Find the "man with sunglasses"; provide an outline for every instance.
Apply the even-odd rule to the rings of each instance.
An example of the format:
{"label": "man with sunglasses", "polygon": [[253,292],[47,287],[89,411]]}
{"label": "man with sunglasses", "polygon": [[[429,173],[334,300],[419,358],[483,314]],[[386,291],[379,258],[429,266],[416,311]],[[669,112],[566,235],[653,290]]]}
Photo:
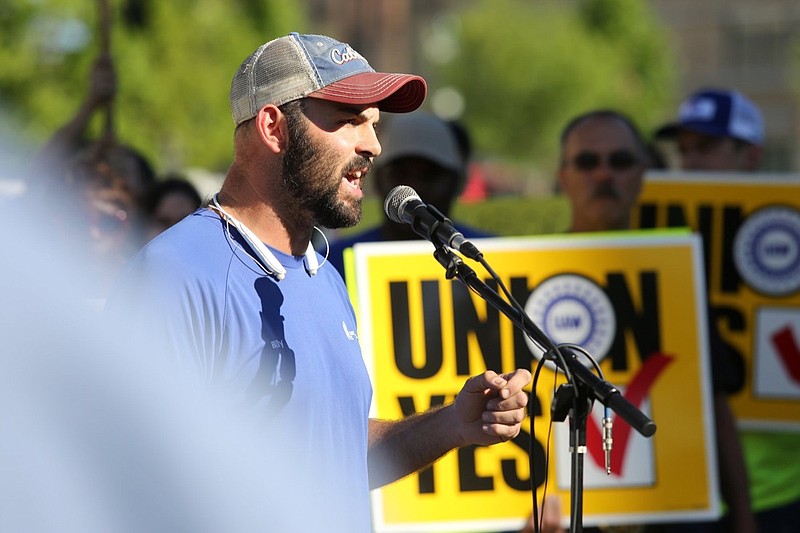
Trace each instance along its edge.
{"label": "man with sunglasses", "polygon": [[[561,134],[561,163],[558,173],[558,185],[569,200],[572,209],[570,232],[616,231],[630,229],[631,213],[640,193],[645,170],[652,166],[650,151],[638,129],[628,117],[614,110],[594,110],[578,116],[568,123]],[[755,531],[746,490],[747,483],[742,455],[726,395],[740,385],[735,372],[729,370],[726,352],[719,340],[718,332],[712,327],[710,333],[717,445],[723,495],[728,506],[731,522],[728,526],[701,523],[649,525],[644,527],[645,532],[704,532],[721,531],[750,532]]]}
{"label": "man with sunglasses", "polygon": [[[571,207],[570,233],[580,232],[626,230],[630,228],[630,214],[640,192],[644,173],[649,164],[648,150],[638,131],[630,120],[613,110],[596,110],[577,116],[566,125],[560,136],[561,162],[558,172],[558,185],[560,190],[569,200]],[[541,533],[562,533],[567,531],[558,525],[562,506],[557,496],[550,495],[544,505],[541,517]],[[586,532],[615,531],[614,526],[607,528],[584,528]],[[534,533],[534,526],[529,522],[520,533]]]}
{"label": "man with sunglasses", "polygon": [[648,151],[645,143],[629,121],[614,111],[598,110],[579,116],[568,123],[561,134],[561,163],[558,173],[558,183],[561,191],[569,198],[572,210],[570,232],[622,230],[629,228],[631,210],[640,192],[644,171],[649,165]]}

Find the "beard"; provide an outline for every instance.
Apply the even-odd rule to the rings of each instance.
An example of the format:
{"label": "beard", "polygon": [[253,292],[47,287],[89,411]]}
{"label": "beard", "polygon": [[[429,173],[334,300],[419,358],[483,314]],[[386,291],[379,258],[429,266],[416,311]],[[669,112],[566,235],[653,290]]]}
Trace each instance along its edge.
{"label": "beard", "polygon": [[300,206],[313,214],[315,223],[330,229],[356,226],[362,218],[362,205],[361,200],[351,204],[339,199],[339,191],[343,177],[352,170],[372,166],[368,158],[356,157],[337,172],[337,158],[333,151],[323,146],[315,145],[309,138],[307,125],[303,120],[302,111],[286,113],[289,134],[287,150],[282,163],[283,179],[291,195],[299,202]]}

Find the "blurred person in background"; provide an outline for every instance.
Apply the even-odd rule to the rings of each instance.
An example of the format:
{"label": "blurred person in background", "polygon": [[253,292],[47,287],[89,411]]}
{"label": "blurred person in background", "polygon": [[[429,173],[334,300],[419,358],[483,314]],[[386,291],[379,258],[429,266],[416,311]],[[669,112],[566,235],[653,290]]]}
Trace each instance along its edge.
{"label": "blurred person in background", "polygon": [[[382,153],[376,160],[372,173],[374,189],[382,200],[397,185],[406,185],[415,190],[423,202],[431,204],[449,218],[454,205],[465,186],[471,146],[466,127],[446,121],[430,113],[418,110],[412,113],[389,117],[379,131]],[[344,277],[343,251],[359,242],[402,241],[420,239],[409,224],[393,222],[383,211],[381,224],[335,241],[331,244],[328,259]],[[454,226],[468,239],[490,237],[488,233],[454,221]]]}
{"label": "blurred person in background", "polygon": [[[681,160],[681,168],[688,171],[715,171],[754,172],[760,167],[765,136],[763,115],[758,107],[739,91],[715,88],[700,90],[688,96],[680,107],[677,120],[667,124],[656,131],[658,137],[676,142]],[[800,432],[780,430],[748,430],[740,431],[747,467],[752,505],[760,531],[773,533],[800,532],[800,461],[795,457],[800,446]]]}
{"label": "blurred person in background", "polygon": [[681,169],[689,171],[754,171],[759,168],[763,157],[764,125],[762,113],[752,101],[738,91],[722,89],[702,89],[692,94],[682,102],[677,120],[660,127],[656,132],[656,139],[673,141],[677,146]]}
{"label": "blurred person in background", "polygon": [[[54,228],[59,237],[69,236],[68,240],[57,243],[69,242],[85,254],[87,271],[96,273],[91,287],[86,287],[87,297],[101,304],[116,272],[142,244],[143,232],[141,202],[144,192],[155,182],[155,174],[149,162],[138,151],[117,142],[110,121],[111,106],[116,95],[116,73],[110,55],[102,52],[94,62],[90,71],[87,95],[75,115],[52,135],[34,157],[28,175],[28,201],[47,204],[55,223]],[[99,137],[91,138],[89,129],[93,119],[101,114],[107,120]]]}
{"label": "blurred person in background", "polygon": [[196,187],[189,181],[181,175],[172,173],[155,183],[145,194],[142,203],[142,207],[145,220],[145,241],[148,242],[159,234],[195,211],[202,206],[203,201]]}
{"label": "blurred person in background", "polygon": [[87,287],[87,297],[101,304],[118,273],[140,246],[140,229],[137,225],[137,210],[136,199],[125,178],[121,175],[106,161],[94,158],[86,154],[85,158],[73,160],[66,170],[61,182],[52,184],[47,197],[52,204],[51,215],[55,221],[54,232],[65,239],[76,251],[80,251],[85,259],[84,269],[92,274],[92,285]]}
{"label": "blurred person in background", "polygon": [[[76,158],[103,160],[128,181],[128,187],[138,202],[146,190],[155,182],[156,174],[150,162],[137,150],[116,140],[111,121],[111,109],[117,94],[117,81],[116,72],[112,58],[108,53],[101,53],[92,65],[89,75],[86,97],[80,105],[75,115],[49,138],[35,157],[30,178],[33,186],[40,185],[46,188],[48,180],[69,168]],[[97,116],[105,120],[101,134],[95,138],[90,137],[90,126]]]}
{"label": "blurred person in background", "polygon": [[[593,110],[575,117],[564,128],[561,135],[561,162],[558,174],[559,188],[568,199],[571,207],[570,232],[622,231],[631,229],[631,213],[640,194],[645,171],[651,167],[650,148],[631,119],[619,112],[612,110]],[[711,318],[709,324],[715,427],[715,437],[722,495],[729,509],[722,522],[615,526],[599,529],[604,531],[679,532],[731,532],[752,533],[756,531],[747,493],[747,480],[741,448],[727,397],[742,387],[741,366],[722,342]],[[547,533],[558,531],[545,505],[545,521],[551,526]],[[525,531],[532,531],[530,523]]]}
{"label": "blurred person in background", "polygon": [[[74,116],[57,130],[53,134],[34,157],[28,177],[29,189],[34,198],[51,194],[52,185],[72,180],[71,186],[75,186],[75,180],[70,175],[80,166],[85,172],[87,164],[105,167],[103,172],[111,173],[125,181],[125,186],[133,201],[127,208],[126,223],[132,228],[129,237],[138,245],[142,245],[141,203],[146,192],[156,182],[156,173],[147,158],[134,148],[118,141],[114,132],[112,120],[112,107],[117,95],[117,76],[111,56],[104,52],[99,55],[92,65],[89,75],[87,94]],[[92,138],[91,126],[98,117],[103,123],[101,132]]]}
{"label": "blurred person in background", "polygon": [[[250,414],[226,408],[233,402],[221,391],[216,395],[199,390],[195,383],[170,371],[169,358],[154,344],[144,351],[127,344],[99,319],[95,303],[87,299],[86,287],[95,284],[93,277],[107,277],[99,268],[86,269],[86,212],[76,208],[74,218],[63,216],[65,206],[85,200],[68,195],[56,194],[31,201],[23,195],[2,203],[0,223],[7,230],[0,233],[0,292],[3,304],[0,308],[0,428],[0,532],[123,533],[190,531],[194,533],[292,531],[297,524],[273,515],[265,530],[264,501],[282,502],[282,490],[269,481],[275,477],[289,476],[296,458],[277,465],[254,443],[267,438]],[[28,170],[27,147],[0,126],[0,177],[22,177]],[[129,199],[115,186],[81,187],[98,202],[107,204],[114,219]],[[74,179],[115,183],[114,174],[90,164]]]}

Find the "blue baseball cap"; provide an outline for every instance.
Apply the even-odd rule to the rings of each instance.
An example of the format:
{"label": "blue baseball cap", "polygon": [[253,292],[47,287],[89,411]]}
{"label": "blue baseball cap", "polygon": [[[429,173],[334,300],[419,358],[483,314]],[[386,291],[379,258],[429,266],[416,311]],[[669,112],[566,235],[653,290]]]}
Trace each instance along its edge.
{"label": "blue baseball cap", "polygon": [[674,137],[682,130],[688,130],[716,137],[730,137],[760,146],[764,141],[764,122],[761,112],[755,104],[741,93],[731,90],[705,89],[690,95],[680,106],[678,120],[656,130],[656,137],[665,138]]}
{"label": "blue baseball cap", "polygon": [[426,95],[427,87],[424,79],[417,75],[375,72],[366,59],[349,45],[321,35],[301,34],[294,32],[263,44],[244,61],[232,79],[230,95],[232,118],[237,125],[255,116],[262,107],[268,104],[279,106],[290,101],[308,97],[349,104],[368,105],[374,104],[383,111],[401,113],[413,111],[421,105]]}

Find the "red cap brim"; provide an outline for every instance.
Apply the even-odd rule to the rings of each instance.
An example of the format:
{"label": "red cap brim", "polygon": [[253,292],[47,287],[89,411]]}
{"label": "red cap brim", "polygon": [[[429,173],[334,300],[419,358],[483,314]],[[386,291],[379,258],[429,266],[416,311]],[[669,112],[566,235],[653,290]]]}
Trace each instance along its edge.
{"label": "red cap brim", "polygon": [[364,105],[375,104],[382,111],[397,113],[404,113],[413,111],[421,105],[425,98],[427,90],[426,82],[422,77],[414,75],[368,72],[351,76],[333,83],[309,94],[310,97],[343,103]]}

